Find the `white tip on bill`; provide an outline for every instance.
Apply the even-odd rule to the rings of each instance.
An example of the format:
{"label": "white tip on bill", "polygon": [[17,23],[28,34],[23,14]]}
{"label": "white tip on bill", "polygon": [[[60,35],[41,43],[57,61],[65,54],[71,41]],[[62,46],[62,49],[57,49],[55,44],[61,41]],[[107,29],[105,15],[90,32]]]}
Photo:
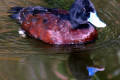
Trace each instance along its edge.
{"label": "white tip on bill", "polygon": [[99,28],[102,27],[104,27],[102,28],[106,27],[106,24],[99,19],[96,13],[92,13],[91,11],[90,16],[91,17],[87,20],[95,26]]}

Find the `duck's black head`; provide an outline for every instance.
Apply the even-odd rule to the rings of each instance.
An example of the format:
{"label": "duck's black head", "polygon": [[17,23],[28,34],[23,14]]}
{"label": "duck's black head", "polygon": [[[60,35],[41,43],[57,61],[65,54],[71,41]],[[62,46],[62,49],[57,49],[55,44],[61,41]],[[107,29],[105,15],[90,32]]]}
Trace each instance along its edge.
{"label": "duck's black head", "polygon": [[[94,6],[90,0],[76,0],[71,7],[69,11],[70,13],[70,20],[73,28],[79,27],[81,24],[87,24],[89,22],[96,26],[97,27],[104,27],[107,25],[100,21],[100,20],[97,16],[96,11]],[[99,23],[96,22],[97,20],[98,22]]]}

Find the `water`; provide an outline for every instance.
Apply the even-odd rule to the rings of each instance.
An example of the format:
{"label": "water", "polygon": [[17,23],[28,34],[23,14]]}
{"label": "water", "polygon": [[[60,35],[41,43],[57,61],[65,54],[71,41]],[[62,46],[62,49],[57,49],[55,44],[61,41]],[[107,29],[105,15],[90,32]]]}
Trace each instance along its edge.
{"label": "water", "polygon": [[[63,46],[55,45],[50,45],[43,42],[39,40],[34,39],[30,37],[25,38],[21,38],[18,33],[18,29],[20,25],[18,22],[8,17],[9,13],[7,13],[10,9],[11,7],[20,6],[38,6],[38,5],[55,8],[69,9],[70,6],[74,0],[21,0],[0,0],[0,80],[89,80],[87,79],[96,80],[120,80],[120,41],[119,37],[120,31],[120,1],[118,0],[91,0],[95,6],[99,16],[103,22],[104,21],[107,25],[107,28],[103,28],[97,29],[99,33],[99,37],[98,40],[92,43],[84,45],[67,45]],[[96,69],[100,69],[103,71],[99,71],[95,74],[91,71],[93,76],[89,76],[87,68],[92,68],[90,67],[98,68]]]}

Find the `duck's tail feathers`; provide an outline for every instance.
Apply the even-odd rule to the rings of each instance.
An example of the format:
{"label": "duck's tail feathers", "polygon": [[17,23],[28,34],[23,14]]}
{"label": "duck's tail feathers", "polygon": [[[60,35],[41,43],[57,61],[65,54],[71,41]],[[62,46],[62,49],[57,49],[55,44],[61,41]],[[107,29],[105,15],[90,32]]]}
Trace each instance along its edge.
{"label": "duck's tail feathers", "polygon": [[22,7],[12,7],[10,11],[8,12],[13,14],[11,15],[9,15],[9,17],[15,19],[19,19],[19,12],[24,8]]}

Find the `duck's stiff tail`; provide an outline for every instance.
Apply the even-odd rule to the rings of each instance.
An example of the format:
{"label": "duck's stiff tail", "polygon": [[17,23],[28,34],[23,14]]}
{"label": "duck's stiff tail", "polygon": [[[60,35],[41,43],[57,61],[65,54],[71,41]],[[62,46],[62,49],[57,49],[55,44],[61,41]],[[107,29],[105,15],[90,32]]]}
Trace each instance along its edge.
{"label": "duck's stiff tail", "polygon": [[20,11],[24,8],[22,7],[12,7],[10,11],[9,12],[9,13],[13,13],[14,14],[9,16],[14,19],[19,19],[19,15]]}

